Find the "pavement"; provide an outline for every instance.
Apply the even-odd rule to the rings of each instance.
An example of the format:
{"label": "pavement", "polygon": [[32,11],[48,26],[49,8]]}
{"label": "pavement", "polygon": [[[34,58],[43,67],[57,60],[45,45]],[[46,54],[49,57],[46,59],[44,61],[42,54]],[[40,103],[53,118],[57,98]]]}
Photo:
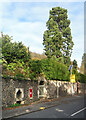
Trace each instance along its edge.
{"label": "pavement", "polygon": [[71,101],[79,99],[81,97],[85,98],[83,97],[85,96],[79,95],[75,95],[71,96],[59,97],[58,98],[50,99],[42,99],[39,101],[35,102],[30,105],[18,107],[18,108],[11,109],[9,110],[10,109],[4,110],[2,110],[2,118],[5,119],[6,117],[6,119],[15,117],[29,113],[38,111],[52,107],[59,105],[64,102],[64,103],[68,101],[70,101],[71,103]]}

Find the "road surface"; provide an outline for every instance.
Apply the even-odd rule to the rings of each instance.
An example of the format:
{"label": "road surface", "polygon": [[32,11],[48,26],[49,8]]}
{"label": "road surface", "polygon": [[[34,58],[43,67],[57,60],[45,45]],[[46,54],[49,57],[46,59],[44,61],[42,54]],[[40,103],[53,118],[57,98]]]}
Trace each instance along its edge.
{"label": "road surface", "polygon": [[31,113],[16,117],[17,118],[85,118],[86,116],[85,115],[86,111],[86,107],[84,103],[84,98],[80,96],[76,96],[78,97],[78,99],[71,101],[67,101],[63,102],[59,105],[46,109],[39,111]]}

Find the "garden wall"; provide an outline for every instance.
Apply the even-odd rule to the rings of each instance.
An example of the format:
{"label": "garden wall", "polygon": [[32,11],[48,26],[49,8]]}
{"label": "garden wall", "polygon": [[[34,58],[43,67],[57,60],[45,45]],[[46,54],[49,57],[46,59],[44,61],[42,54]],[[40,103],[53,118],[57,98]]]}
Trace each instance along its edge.
{"label": "garden wall", "polygon": [[[17,80],[11,79],[6,79],[2,78],[2,106],[4,107],[9,106],[16,103],[24,104],[28,104],[39,99],[40,98],[55,98],[60,96],[64,96],[71,95],[73,93],[73,94],[77,94],[77,83],[73,83],[73,84],[69,82],[64,81],[48,80],[44,82],[44,85],[42,85],[42,89],[39,91],[39,87],[38,83],[40,82],[36,81],[26,80],[21,80],[15,79]],[[86,88],[86,84],[83,84],[79,83],[78,86],[78,92],[81,94],[86,93],[85,88]],[[32,100],[30,97],[30,89],[32,89],[32,94],[33,92]],[[41,91],[43,96],[39,95],[40,92],[41,95]],[[73,86],[73,92],[72,90],[72,84]]]}

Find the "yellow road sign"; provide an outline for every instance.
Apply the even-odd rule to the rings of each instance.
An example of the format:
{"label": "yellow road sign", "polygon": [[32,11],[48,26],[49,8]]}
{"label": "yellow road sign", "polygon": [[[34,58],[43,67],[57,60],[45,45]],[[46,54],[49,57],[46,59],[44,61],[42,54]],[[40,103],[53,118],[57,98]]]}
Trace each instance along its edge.
{"label": "yellow road sign", "polygon": [[72,76],[72,80],[71,78],[71,74],[70,77],[70,81],[71,83],[75,83],[75,74],[73,74]]}

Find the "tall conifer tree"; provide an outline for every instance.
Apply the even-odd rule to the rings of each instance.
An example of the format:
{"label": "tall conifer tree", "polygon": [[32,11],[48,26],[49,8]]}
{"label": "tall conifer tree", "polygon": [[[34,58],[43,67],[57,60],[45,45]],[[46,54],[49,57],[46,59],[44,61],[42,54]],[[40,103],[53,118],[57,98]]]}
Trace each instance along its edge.
{"label": "tall conifer tree", "polygon": [[52,10],[50,10],[49,20],[48,20],[46,24],[47,28],[47,29],[44,33],[43,38],[43,42],[45,53],[46,54],[48,58],[52,57],[53,55],[57,57],[57,58],[61,57],[65,58],[64,59],[65,64],[69,59],[71,55],[73,46],[74,44],[72,40],[71,31],[70,26],[69,28],[70,22],[69,18],[68,20],[67,9],[62,8],[58,7],[54,7],[56,8],[52,8]]}

